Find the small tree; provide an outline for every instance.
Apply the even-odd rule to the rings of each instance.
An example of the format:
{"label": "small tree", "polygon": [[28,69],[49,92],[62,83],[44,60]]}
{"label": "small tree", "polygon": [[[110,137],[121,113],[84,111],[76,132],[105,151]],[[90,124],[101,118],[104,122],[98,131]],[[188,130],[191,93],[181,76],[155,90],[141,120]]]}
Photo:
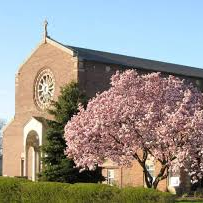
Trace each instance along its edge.
{"label": "small tree", "polygon": [[[203,100],[202,93],[196,88],[182,80],[174,76],[162,77],[160,73],[153,73],[144,75],[140,75],[134,70],[128,70],[121,74],[118,71],[111,79],[111,87],[109,90],[97,95],[88,104],[86,110],[80,105],[79,113],[72,118],[67,124],[65,128],[65,137],[68,144],[66,150],[67,156],[73,158],[78,167],[87,167],[94,169],[95,164],[102,164],[107,158],[121,165],[130,166],[133,160],[137,160],[144,172],[147,187],[157,188],[158,183],[162,180],[167,178],[169,170],[187,166],[191,169],[196,169],[191,167],[197,157],[193,156],[197,150],[196,145],[199,151],[203,152]],[[150,154],[154,158],[155,162],[159,162],[161,166],[159,171],[154,180],[146,166],[146,160]],[[199,174],[203,171],[203,166],[200,171],[192,171]]]}
{"label": "small tree", "polygon": [[5,120],[4,119],[0,119],[0,131],[1,131],[5,124]]}
{"label": "small tree", "polygon": [[73,82],[61,88],[61,93],[59,97],[57,102],[53,101],[51,107],[48,111],[53,117],[55,119],[47,121],[48,128],[46,134],[46,142],[43,146],[42,149],[45,155],[43,159],[44,167],[42,172],[39,177],[43,180],[51,181],[64,182],[74,183],[75,182],[98,182],[102,177],[99,169],[93,172],[94,171],[79,173],[79,169],[75,167],[73,160],[67,159],[64,153],[66,147],[66,143],[64,137],[64,127],[68,120],[70,120],[72,116],[78,112],[78,107],[79,103],[86,105],[87,101],[85,95],[80,93],[78,86],[76,83]]}

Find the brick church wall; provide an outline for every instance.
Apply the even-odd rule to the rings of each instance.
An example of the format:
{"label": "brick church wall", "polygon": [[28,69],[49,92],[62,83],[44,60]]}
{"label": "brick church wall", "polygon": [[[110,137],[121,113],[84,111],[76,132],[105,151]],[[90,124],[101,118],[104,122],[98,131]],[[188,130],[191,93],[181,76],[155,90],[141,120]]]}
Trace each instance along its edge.
{"label": "brick church wall", "polygon": [[15,86],[16,90],[15,101],[15,115],[14,119],[10,124],[4,131],[3,144],[3,175],[14,176],[21,176],[21,170],[20,166],[21,160],[21,154],[23,151],[23,127],[29,120],[33,116],[49,117],[46,112],[40,111],[36,106],[34,100],[34,86],[36,77],[40,71],[44,68],[48,68],[52,70],[55,77],[56,84],[55,95],[55,100],[60,93],[60,87],[69,82],[73,80],[77,81],[77,65],[78,63],[77,58],[75,58],[63,51],[49,44],[42,44],[32,55],[21,67],[18,72],[16,76],[16,82]]}

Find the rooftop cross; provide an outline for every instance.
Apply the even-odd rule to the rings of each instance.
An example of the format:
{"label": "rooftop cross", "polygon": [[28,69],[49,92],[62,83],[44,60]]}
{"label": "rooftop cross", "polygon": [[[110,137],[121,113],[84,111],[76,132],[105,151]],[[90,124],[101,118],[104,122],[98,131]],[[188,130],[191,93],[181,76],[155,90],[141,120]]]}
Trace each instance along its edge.
{"label": "rooftop cross", "polygon": [[46,19],[44,22],[44,43],[46,43],[46,37],[48,37],[47,27],[48,23]]}

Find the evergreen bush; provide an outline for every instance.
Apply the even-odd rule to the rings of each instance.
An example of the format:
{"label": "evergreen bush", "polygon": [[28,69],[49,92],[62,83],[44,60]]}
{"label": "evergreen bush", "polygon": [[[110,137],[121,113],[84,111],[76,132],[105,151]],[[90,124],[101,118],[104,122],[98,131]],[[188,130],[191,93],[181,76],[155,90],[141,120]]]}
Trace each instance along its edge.
{"label": "evergreen bush", "polygon": [[91,171],[87,170],[80,173],[78,168],[75,167],[73,160],[68,159],[64,154],[66,147],[66,143],[64,137],[64,128],[68,120],[70,120],[72,116],[78,112],[78,105],[81,104],[86,106],[87,100],[86,96],[82,93],[80,91],[77,83],[72,82],[62,87],[59,95],[57,101],[52,101],[50,108],[48,112],[54,120],[46,120],[47,129],[44,142],[42,146],[42,153],[47,155],[42,158],[43,164],[43,169],[39,176],[39,180],[45,181],[60,182],[72,183],[81,182],[92,182],[96,183],[104,179],[101,173],[101,169],[97,168],[95,171]]}

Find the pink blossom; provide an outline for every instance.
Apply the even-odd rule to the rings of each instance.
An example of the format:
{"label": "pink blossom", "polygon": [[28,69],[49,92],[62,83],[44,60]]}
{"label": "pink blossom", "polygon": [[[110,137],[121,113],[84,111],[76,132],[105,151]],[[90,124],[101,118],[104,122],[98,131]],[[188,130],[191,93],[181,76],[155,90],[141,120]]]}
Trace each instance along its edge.
{"label": "pink blossom", "polygon": [[[69,158],[73,158],[78,167],[88,167],[94,169],[95,165],[104,163],[105,159],[109,159],[121,165],[131,166],[132,160],[137,160],[144,169],[147,154],[152,155],[156,161],[160,162],[164,171],[161,177],[166,179],[169,168],[176,163],[176,168],[185,166],[190,171],[195,171],[199,174],[203,171],[203,167],[196,169],[198,164],[194,161],[199,157],[203,157],[203,111],[202,107],[203,101],[202,93],[195,87],[191,84],[174,76],[162,77],[160,73],[152,73],[143,75],[139,75],[135,70],[128,70],[123,73],[116,72],[111,79],[111,86],[109,90],[97,95],[89,101],[86,110],[80,105],[78,115],[74,116],[67,124],[65,128],[65,137],[67,144],[66,154]],[[159,182],[158,177],[154,182]],[[141,156],[138,152],[142,151]]]}

